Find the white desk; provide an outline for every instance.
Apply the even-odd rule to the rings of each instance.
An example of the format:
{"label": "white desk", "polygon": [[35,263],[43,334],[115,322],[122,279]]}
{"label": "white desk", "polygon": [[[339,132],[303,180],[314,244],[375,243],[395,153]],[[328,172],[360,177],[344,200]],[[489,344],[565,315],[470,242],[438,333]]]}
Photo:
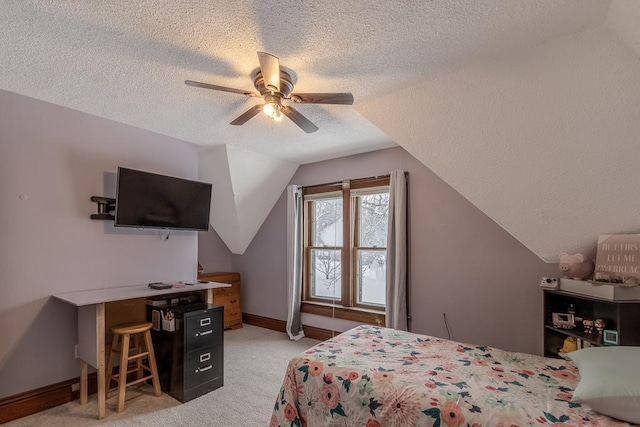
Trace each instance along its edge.
{"label": "white desk", "polygon": [[151,289],[146,285],[131,286],[61,293],[52,296],[78,307],[78,356],[81,360],[80,391],[80,403],[85,404],[88,400],[88,365],[93,366],[97,371],[98,419],[105,418],[106,406],[106,356],[105,352],[106,328],[105,303],[147,297],[197,291],[206,291],[207,295],[206,299],[208,303],[213,303],[213,294],[212,289],[232,286],[228,284],[213,282],[207,282],[176,288],[157,290]]}

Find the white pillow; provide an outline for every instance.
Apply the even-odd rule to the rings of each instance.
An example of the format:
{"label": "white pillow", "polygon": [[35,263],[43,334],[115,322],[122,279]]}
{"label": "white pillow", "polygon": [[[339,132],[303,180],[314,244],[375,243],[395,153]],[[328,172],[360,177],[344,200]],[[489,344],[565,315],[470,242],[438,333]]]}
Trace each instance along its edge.
{"label": "white pillow", "polygon": [[607,346],[603,347],[591,347],[568,353],[569,358],[577,365],[580,376],[579,384],[574,391],[572,401],[586,404],[594,410],[607,416],[634,423],[640,423],[640,347],[620,346]]}

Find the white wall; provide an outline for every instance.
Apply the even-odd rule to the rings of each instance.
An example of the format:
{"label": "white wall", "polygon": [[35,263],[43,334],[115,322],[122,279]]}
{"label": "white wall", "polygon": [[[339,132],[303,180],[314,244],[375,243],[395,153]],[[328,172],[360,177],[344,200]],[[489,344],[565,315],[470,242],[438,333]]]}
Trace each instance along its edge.
{"label": "white wall", "polygon": [[173,232],[168,241],[162,238],[167,232],[115,229],[107,223],[88,219],[97,207],[89,198],[93,195],[114,195],[113,176],[119,165],[197,180],[197,148],[192,144],[4,91],[0,93],[0,398],[79,376],[79,361],[74,359],[74,345],[77,339],[76,309],[52,298],[52,294],[77,290],[132,285],[158,281],[195,277],[197,264],[197,232]]}
{"label": "white wall", "polygon": [[485,60],[455,72],[356,106],[358,110],[436,174],[540,257],[548,261],[556,260],[560,252],[582,251],[593,254],[599,234],[638,233],[640,205],[636,190],[640,185],[638,137],[640,133],[640,61],[638,55],[603,24],[597,28],[551,40],[538,46]]}

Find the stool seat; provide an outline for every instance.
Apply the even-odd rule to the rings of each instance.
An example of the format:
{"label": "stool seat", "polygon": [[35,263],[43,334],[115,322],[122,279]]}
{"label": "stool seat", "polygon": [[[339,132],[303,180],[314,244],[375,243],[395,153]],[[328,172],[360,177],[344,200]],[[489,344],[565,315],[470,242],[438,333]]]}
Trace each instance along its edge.
{"label": "stool seat", "polygon": [[[150,331],[152,326],[152,322],[136,322],[117,325],[111,328],[113,339],[106,372],[106,391],[108,395],[111,379],[118,383],[118,400],[116,406],[117,412],[123,412],[126,387],[152,379],[155,397],[162,395]],[[119,352],[120,365],[117,373],[113,374],[113,366]],[[136,372],[136,379],[127,382],[127,375]],[[129,371],[128,363],[134,359],[136,366]],[[145,357],[147,358],[147,366],[142,362]],[[144,371],[150,372],[148,376],[144,376]],[[130,348],[132,337],[134,346]]]}
{"label": "stool seat", "polygon": [[135,322],[131,323],[121,324],[111,328],[111,332],[114,334],[136,334],[144,332],[151,329],[153,323],[149,322]]}

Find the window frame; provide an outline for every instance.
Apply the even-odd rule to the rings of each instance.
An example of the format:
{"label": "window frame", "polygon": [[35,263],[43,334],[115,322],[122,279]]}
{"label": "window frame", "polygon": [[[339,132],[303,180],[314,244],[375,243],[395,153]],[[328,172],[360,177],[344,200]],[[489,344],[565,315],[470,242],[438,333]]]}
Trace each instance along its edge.
{"label": "window frame", "polygon": [[[359,203],[355,203],[358,196],[365,195],[357,190],[353,196],[351,190],[376,189],[389,189],[390,176],[385,176],[343,181],[337,183],[317,185],[303,188],[303,287],[301,308],[303,312],[373,324],[384,325],[386,307],[374,304],[358,303],[358,265],[358,251],[367,250],[386,250],[386,247],[362,247],[356,244],[359,240]],[[334,250],[341,247],[319,247],[309,245],[313,240],[313,232],[311,209],[314,201],[323,199],[321,195],[342,194],[343,214],[343,244],[341,248],[341,294],[337,299],[313,297],[311,287],[312,280],[311,261],[311,254],[313,249],[324,248]]]}
{"label": "window frame", "polygon": [[[344,212],[344,197],[340,191],[339,195],[336,191],[329,191],[316,194],[326,194],[327,197],[314,198],[313,200],[303,201],[304,205],[303,211],[304,225],[303,227],[304,233],[303,283],[303,300],[311,301],[319,303],[333,303],[334,299],[328,298],[314,297],[311,288],[311,266],[312,258],[311,254],[313,250],[340,250],[341,270],[341,291],[342,291],[344,282],[343,278],[345,254],[344,241],[342,246],[313,246],[310,244],[314,239],[315,229],[311,225],[310,217],[312,216],[311,207],[314,201],[331,199],[330,195],[334,194],[342,196],[343,212],[343,227],[342,234],[344,234],[344,225],[345,221]],[[342,292],[339,299],[342,300]]]}

